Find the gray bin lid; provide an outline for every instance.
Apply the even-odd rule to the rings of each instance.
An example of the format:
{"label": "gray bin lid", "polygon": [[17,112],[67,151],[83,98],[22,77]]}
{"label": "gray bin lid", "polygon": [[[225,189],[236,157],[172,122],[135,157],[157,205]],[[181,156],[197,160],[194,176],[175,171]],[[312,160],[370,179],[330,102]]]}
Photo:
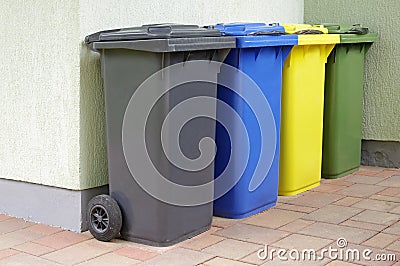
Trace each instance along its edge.
{"label": "gray bin lid", "polygon": [[218,49],[231,48],[235,48],[235,38],[222,36],[219,30],[214,29],[202,28],[196,25],[168,24],[150,24],[137,27],[126,28],[102,31],[86,36],[85,41],[89,48],[93,50],[110,49],[117,49],[117,48],[159,52],[185,51],[192,50]]}

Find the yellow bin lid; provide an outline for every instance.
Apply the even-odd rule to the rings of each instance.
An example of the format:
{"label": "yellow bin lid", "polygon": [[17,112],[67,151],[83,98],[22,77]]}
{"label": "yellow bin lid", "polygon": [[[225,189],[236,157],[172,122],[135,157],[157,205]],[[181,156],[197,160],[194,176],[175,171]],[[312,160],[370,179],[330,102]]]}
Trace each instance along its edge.
{"label": "yellow bin lid", "polygon": [[285,28],[285,32],[289,34],[298,34],[298,45],[308,45],[329,44],[333,44],[340,43],[340,34],[327,34],[329,30],[322,25],[298,24],[281,24]]}

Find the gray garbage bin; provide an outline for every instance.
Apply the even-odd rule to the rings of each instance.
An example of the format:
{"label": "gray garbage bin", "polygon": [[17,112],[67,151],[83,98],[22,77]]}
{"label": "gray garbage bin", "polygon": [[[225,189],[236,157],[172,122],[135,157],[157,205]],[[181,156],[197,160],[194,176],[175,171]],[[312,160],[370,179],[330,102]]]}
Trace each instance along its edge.
{"label": "gray garbage bin", "polygon": [[[222,36],[218,30],[200,28],[193,25],[156,24],[137,27],[99,32],[86,37],[86,42],[89,48],[101,54],[101,64],[105,95],[110,196],[102,195],[94,198],[89,204],[88,219],[90,231],[98,240],[109,241],[120,231],[122,239],[158,246],[168,246],[193,236],[209,229],[212,221],[212,202],[193,206],[181,206],[165,202],[149,194],[133,176],[124,152],[123,141],[130,141],[123,139],[123,125],[129,103],[132,96],[141,84],[155,73],[171,65],[196,60],[210,60],[220,62],[224,60],[230,49],[235,47],[235,37]],[[159,172],[168,180],[186,186],[200,185],[212,181],[214,176],[214,163],[196,172],[182,169],[169,161],[164,149],[168,149],[168,145],[162,145],[160,133],[168,113],[180,103],[193,97],[203,96],[216,97],[216,83],[195,81],[177,86],[163,95],[152,108],[147,120],[145,130],[139,125],[135,129],[144,136],[150,159]],[[215,121],[206,117],[195,119],[183,127],[179,137],[182,152],[189,158],[195,159],[199,155],[199,142],[203,137],[215,137]],[[156,85],[147,88],[156,94],[168,87],[174,78],[167,69],[160,77],[155,79]],[[210,80],[217,81],[218,70],[203,69],[202,76],[207,72]],[[130,159],[139,161],[143,159],[143,155],[138,152]],[[146,178],[153,174],[141,171]],[[122,214],[122,227],[118,220]],[[179,66],[185,68],[185,63]],[[157,180],[152,185],[157,186]]]}

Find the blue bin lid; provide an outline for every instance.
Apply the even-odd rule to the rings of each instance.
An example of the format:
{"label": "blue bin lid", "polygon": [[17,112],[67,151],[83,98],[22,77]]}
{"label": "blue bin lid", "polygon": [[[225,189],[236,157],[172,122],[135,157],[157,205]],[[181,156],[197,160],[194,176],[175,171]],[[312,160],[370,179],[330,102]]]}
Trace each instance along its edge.
{"label": "blue bin lid", "polygon": [[218,30],[224,35],[236,36],[236,47],[239,48],[264,47],[267,46],[281,46],[298,45],[298,35],[285,35],[285,28],[278,23],[264,24],[266,23],[220,23],[212,27]]}
{"label": "blue bin lid", "polygon": [[238,36],[242,36],[256,33],[257,32],[280,32],[284,33],[285,32],[284,27],[279,25],[279,23],[265,24],[267,23],[222,23],[215,25],[213,28],[218,30],[224,35]]}

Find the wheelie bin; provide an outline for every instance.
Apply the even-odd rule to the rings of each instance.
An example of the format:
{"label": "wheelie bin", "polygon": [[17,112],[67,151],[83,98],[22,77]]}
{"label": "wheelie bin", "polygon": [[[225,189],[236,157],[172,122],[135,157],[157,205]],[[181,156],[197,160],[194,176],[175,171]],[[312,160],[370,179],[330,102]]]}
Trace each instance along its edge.
{"label": "wheelie bin", "polygon": [[340,34],[340,44],[336,45],[328,60],[326,67],[324,118],[322,169],[322,177],[331,179],[342,177],[358,170],[360,165],[361,155],[362,123],[362,105],[365,56],[373,42],[377,40],[377,34],[369,33],[368,29],[358,24],[352,25],[324,24],[331,34]]}
{"label": "wheelie bin", "polygon": [[[191,237],[209,229],[212,221],[212,209],[213,187],[208,185],[203,192],[211,199],[207,202],[184,203],[191,200],[191,194],[184,189],[212,183],[214,175],[214,162],[197,171],[191,171],[170,162],[168,157],[178,137],[180,147],[185,156],[191,159],[198,157],[200,139],[215,137],[215,120],[199,117],[187,123],[176,136],[174,120],[168,120],[168,116],[180,103],[193,98],[206,97],[216,98],[216,81],[220,66],[231,48],[235,47],[235,38],[222,36],[218,30],[207,29],[192,25],[162,24],[154,24],[137,27],[98,32],[86,37],[86,42],[89,48],[100,53],[102,77],[104,82],[106,117],[109,182],[110,196],[102,195],[96,197],[89,203],[88,220],[90,231],[98,240],[109,241],[120,232],[122,239],[157,246],[168,246]],[[176,196],[184,202],[178,203],[165,199],[164,196]],[[216,112],[216,105],[214,101],[214,106],[208,104],[204,107]],[[167,143],[163,142],[161,136],[164,129],[167,136]],[[205,62],[205,67],[193,67],[196,62]],[[171,184],[175,190],[170,191],[164,183]],[[158,173],[164,178],[159,179]]]}
{"label": "wheelie bin", "polygon": [[[241,122],[234,120],[234,116],[225,114],[223,106],[219,101],[217,105],[217,120],[225,120],[226,129],[221,123],[217,123],[216,136],[216,142],[217,150],[215,162],[215,178],[219,178],[226,169],[228,164],[234,165],[232,169],[228,174],[233,179],[238,177],[238,182],[223,196],[214,201],[214,215],[229,218],[237,219],[246,217],[262,211],[275,205],[278,196],[279,156],[280,144],[279,139],[281,108],[282,69],[286,58],[297,41],[297,35],[284,35],[284,28],[278,24],[242,23],[230,23],[228,24],[218,24],[213,27],[221,30],[222,34],[236,37],[236,49],[231,50],[224,63],[234,67],[238,71],[225,73],[222,69],[218,79],[233,80],[237,90],[223,86],[221,82],[218,86],[218,100],[230,106],[240,118]],[[245,155],[245,140],[241,137],[234,137],[240,135],[240,123],[243,123],[249,139],[249,153],[247,158]],[[257,116],[257,107],[261,107],[262,113],[271,115],[271,123],[260,121]],[[256,105],[261,105],[263,97],[267,100],[265,106],[252,106],[247,100],[253,96],[258,97]],[[245,75],[253,80],[258,88],[254,91],[251,86],[247,83]],[[219,191],[222,183],[215,183],[215,191]],[[243,162],[246,168],[239,169]]]}
{"label": "wheelie bin", "polygon": [[322,26],[314,26],[303,24],[288,24],[284,25],[286,33],[298,35],[298,45],[294,47],[285,62],[283,73],[282,104],[281,131],[281,144],[279,190],[279,195],[295,195],[318,186],[321,179],[322,149],[325,70],[325,63],[335,44],[340,42],[340,35],[334,34],[327,34],[328,30]]}

